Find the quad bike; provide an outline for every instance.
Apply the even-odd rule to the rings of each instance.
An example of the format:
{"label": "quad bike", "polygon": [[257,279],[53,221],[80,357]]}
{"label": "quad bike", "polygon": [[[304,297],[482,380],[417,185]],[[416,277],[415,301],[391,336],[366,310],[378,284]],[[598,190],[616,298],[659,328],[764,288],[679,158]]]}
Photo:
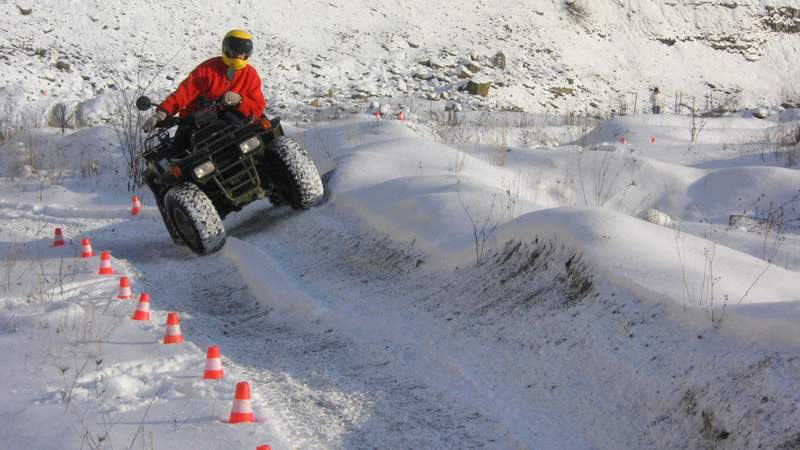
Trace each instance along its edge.
{"label": "quad bike", "polygon": [[[143,156],[146,162],[144,181],[152,191],[166,227],[173,241],[179,245],[185,245],[200,256],[220,250],[225,243],[225,231],[222,219],[231,212],[237,211],[255,200],[266,197],[275,205],[287,204],[294,209],[307,209],[323,195],[323,185],[314,163],[300,144],[283,133],[279,118],[270,119],[264,115],[251,122],[230,125],[222,119],[223,105],[218,101],[204,102],[201,98],[200,107],[193,115],[193,127],[188,148],[176,150],[170,130],[178,124],[177,118],[168,118],[158,123],[145,140]],[[153,106],[149,98],[142,96],[135,101],[139,110],[146,111]]]}

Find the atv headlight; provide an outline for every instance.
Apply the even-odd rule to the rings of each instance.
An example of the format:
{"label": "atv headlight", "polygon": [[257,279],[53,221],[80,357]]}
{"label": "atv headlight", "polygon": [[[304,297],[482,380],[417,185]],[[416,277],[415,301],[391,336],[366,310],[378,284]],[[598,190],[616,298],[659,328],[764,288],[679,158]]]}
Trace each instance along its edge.
{"label": "atv headlight", "polygon": [[247,154],[255,150],[260,147],[261,143],[260,139],[255,136],[246,140],[239,144],[240,149],[243,154]]}
{"label": "atv headlight", "polygon": [[214,172],[216,169],[214,165],[211,161],[207,161],[195,167],[194,167],[193,171],[196,178],[201,179],[210,174]]}

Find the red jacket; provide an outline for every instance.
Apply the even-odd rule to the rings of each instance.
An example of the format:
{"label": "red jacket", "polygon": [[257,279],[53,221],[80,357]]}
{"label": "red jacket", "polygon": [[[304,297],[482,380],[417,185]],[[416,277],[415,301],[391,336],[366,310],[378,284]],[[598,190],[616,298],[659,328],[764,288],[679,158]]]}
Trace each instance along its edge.
{"label": "red jacket", "polygon": [[224,63],[221,57],[213,57],[198,65],[172,94],[171,94],[157,107],[171,115],[178,113],[181,118],[187,117],[197,109],[196,101],[201,94],[208,100],[214,100],[219,98],[228,90],[239,93],[242,98],[239,111],[246,116],[257,117],[263,113],[266,106],[266,102],[261,89],[262,85],[261,80],[255,68],[249,65],[242,69],[234,72],[232,80],[227,79],[228,68]]}

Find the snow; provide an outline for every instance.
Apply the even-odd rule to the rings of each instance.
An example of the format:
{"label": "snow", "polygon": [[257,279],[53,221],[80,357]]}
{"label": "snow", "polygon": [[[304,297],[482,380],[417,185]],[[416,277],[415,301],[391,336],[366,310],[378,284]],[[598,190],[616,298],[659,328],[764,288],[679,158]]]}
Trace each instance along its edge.
{"label": "snow", "polygon": [[[796,95],[798,34],[766,32],[760,24],[767,6],[794,6],[790,1],[663,3],[640,0],[573,2],[585,17],[576,22],[559,3],[505,2],[500,9],[481,3],[277,1],[268,8],[249,0],[230,5],[204,0],[193,2],[70,3],[46,1],[0,5],[0,114],[0,348],[8,374],[0,398],[0,447],[7,448],[271,448],[795,448],[800,440],[800,298],[797,145],[790,136],[800,128],[799,110],[777,106]],[[119,108],[165,64],[145,90],[156,99],[169,91],[194,64],[217,51],[218,33],[234,26],[248,27],[257,40],[253,63],[263,75],[271,114],[282,115],[285,130],[308,150],[325,182],[325,198],[306,212],[259,201],[224,219],[228,240],[220,252],[201,258],[172,243],[148,189],[128,190],[128,167],[119,144]],[[494,81],[491,96],[477,99],[455,89],[465,83],[448,72],[477,59],[483,69],[473,79]],[[257,423],[235,425],[226,423],[238,381],[249,381]],[[703,103],[738,96],[737,107],[717,117],[690,115],[691,98]],[[115,276],[97,276],[99,256],[79,260],[80,241],[90,236],[96,254],[110,249]],[[682,114],[648,115],[647,91],[661,85],[668,113],[682,95]],[[204,381],[205,348],[220,345],[225,379]],[[162,345],[168,311],[180,313],[184,344]],[[150,322],[130,320],[141,292],[152,295]],[[119,276],[130,278],[135,300],[116,300]],[[508,70],[496,68],[491,58],[501,49],[508,57]],[[593,119],[627,102],[627,110],[634,114]],[[64,230],[66,246],[52,247],[54,227]],[[133,194],[142,197],[142,214],[130,215]],[[574,87],[578,94],[554,95],[551,88]],[[71,72],[54,67],[62,58],[71,63]],[[55,119],[59,107],[67,114],[63,127]]]}

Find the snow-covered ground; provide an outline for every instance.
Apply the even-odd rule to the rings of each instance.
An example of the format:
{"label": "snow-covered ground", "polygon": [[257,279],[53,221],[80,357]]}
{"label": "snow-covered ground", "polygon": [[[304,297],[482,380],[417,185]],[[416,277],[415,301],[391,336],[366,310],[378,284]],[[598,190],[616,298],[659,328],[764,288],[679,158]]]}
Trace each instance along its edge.
{"label": "snow-covered ground", "polygon": [[[3,155],[23,160],[32,141],[41,149],[77,149],[67,159],[52,151],[53,168],[15,174],[7,160],[1,198],[3,274],[2,344],[11,375],[2,402],[6,426],[0,439],[15,448],[139,447],[245,448],[268,442],[275,448],[473,448],[768,447],[797,445],[799,362],[798,238],[795,227],[799,172],[784,165],[792,150],[771,148],[764,137],[798,121],[781,123],[737,118],[711,119],[693,144],[682,117],[630,116],[601,123],[578,144],[551,148],[452,146],[434,140],[426,124],[380,120],[365,116],[289,130],[311,152],[327,181],[325,202],[307,212],[297,212],[260,202],[226,219],[230,239],[221,253],[200,259],[170,242],[149,192],[142,192],[144,212],[131,218],[122,157],[93,148],[109,130],[32,130],[5,143]],[[150,292],[155,317],[144,324],[129,320],[137,302],[115,300],[118,278],[95,275],[99,259],[76,259],[83,236],[91,237],[96,251],[110,249],[117,272],[131,277],[135,292]],[[258,424],[226,425],[236,381],[250,381]],[[220,345],[227,377],[219,381],[201,380],[206,345]],[[731,214],[766,217],[782,205],[784,229],[727,225]],[[179,311],[187,343],[177,346],[160,345],[167,311]],[[638,219],[654,207],[671,217],[665,227]],[[68,245],[52,248],[53,227],[63,228]],[[96,160],[99,174],[80,176],[84,160]]]}
{"label": "snow-covered ground", "polygon": [[[643,0],[551,2],[394,2],[234,2],[41,2],[0,3],[0,243],[0,348],[8,374],[0,394],[0,448],[298,448],[800,448],[800,192],[798,110],[776,106],[795,94],[799,45],[793,2],[652,2]],[[285,129],[308,149],[325,181],[325,199],[302,213],[260,201],[224,219],[229,238],[221,252],[202,258],[171,243],[149,190],[128,191],[127,164],[118,147],[120,85],[129,96],[177,51],[147,91],[160,97],[199,60],[215,53],[221,32],[241,24],[258,36],[254,63],[263,74],[272,112],[286,116]],[[611,109],[646,110],[645,94],[652,85],[667,87],[669,112],[677,90],[711,108],[732,96],[749,109],[719,117],[637,114],[598,119]],[[458,67],[473,62],[496,84],[487,99],[459,92]],[[256,424],[226,424],[238,381],[249,381]],[[79,259],[82,238],[113,255],[114,276],[98,276],[99,258]],[[205,351],[212,344],[221,347],[225,378],[204,381]],[[161,345],[170,311],[179,312],[184,344]],[[152,319],[141,323],[130,319],[142,291],[151,294]],[[131,279],[135,300],[116,299],[121,275]],[[130,216],[132,194],[142,196],[143,213]],[[54,228],[62,228],[67,245],[53,247]],[[394,119],[399,103],[408,114],[405,123]],[[505,70],[494,57],[499,49],[507,55]],[[377,108],[389,113],[380,121],[368,113]],[[67,127],[48,127],[60,113]]]}

